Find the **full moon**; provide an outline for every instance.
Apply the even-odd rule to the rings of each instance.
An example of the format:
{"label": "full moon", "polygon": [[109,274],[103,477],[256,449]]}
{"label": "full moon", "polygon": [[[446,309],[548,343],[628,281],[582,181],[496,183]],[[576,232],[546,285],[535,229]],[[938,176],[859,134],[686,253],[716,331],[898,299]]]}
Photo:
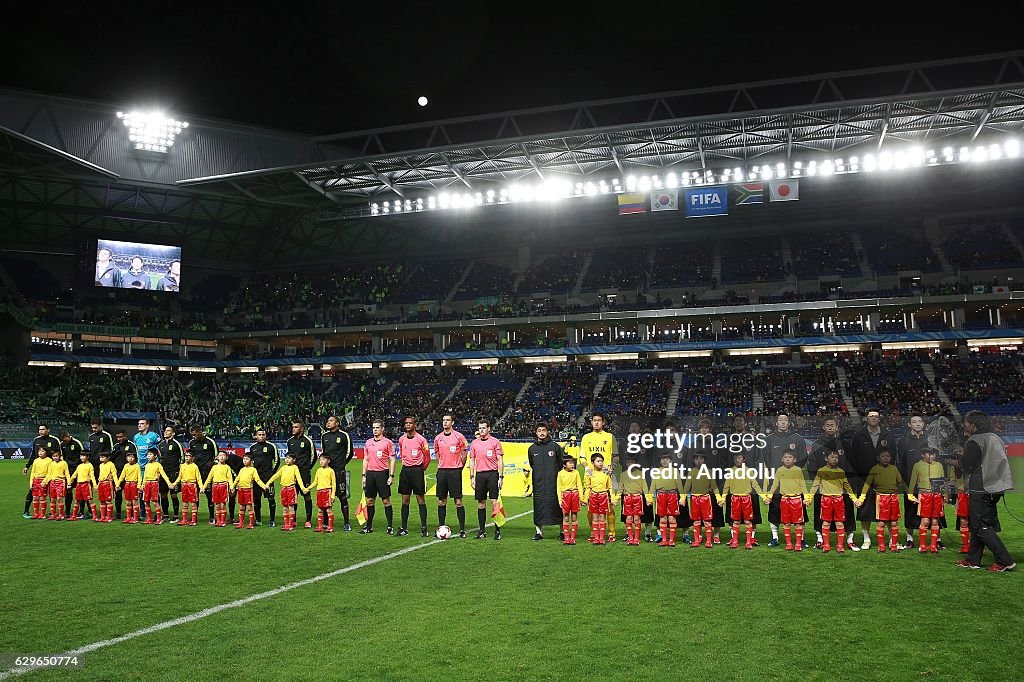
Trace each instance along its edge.
{"label": "full moon", "polygon": [[419,105],[419,106],[424,107],[428,104],[428,98],[424,96],[420,96],[417,101]]}

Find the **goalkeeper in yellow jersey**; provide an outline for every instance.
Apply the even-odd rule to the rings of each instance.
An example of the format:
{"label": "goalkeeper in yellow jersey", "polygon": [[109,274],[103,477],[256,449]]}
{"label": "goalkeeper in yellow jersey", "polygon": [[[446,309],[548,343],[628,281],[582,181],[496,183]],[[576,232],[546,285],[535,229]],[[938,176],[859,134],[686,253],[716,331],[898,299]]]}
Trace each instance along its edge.
{"label": "goalkeeper in yellow jersey", "polygon": [[[768,505],[776,492],[780,492],[780,518],[784,528],[785,549],[789,551],[802,551],[804,531],[806,520],[804,508],[811,501],[807,494],[807,485],[803,470],[795,466],[796,454],[791,451],[785,451],[781,458],[782,465],[775,470],[773,479],[769,488],[764,494],[763,498]],[[795,525],[795,546],[792,531]]]}
{"label": "goalkeeper in yellow jersey", "polygon": [[878,464],[870,469],[861,493],[859,501],[863,505],[870,494],[873,498],[872,504],[875,510],[876,529],[878,544],[878,552],[882,553],[886,552],[885,531],[887,525],[890,531],[890,550],[896,552],[900,550],[898,526],[900,517],[900,501],[899,492],[907,488],[898,467],[892,465],[892,454],[884,448],[877,453]]}
{"label": "goalkeeper in yellow jersey", "polygon": [[[584,467],[589,467],[595,454],[601,454],[604,463],[603,472],[610,477],[619,473],[615,470],[614,457],[618,455],[618,444],[613,434],[605,430],[606,424],[606,419],[603,413],[594,412],[590,420],[592,431],[584,435],[580,442],[580,455],[584,461]],[[609,493],[609,511],[606,515],[607,541],[613,544],[616,540],[616,531],[614,502]],[[595,512],[591,507],[588,511],[588,517],[592,517]],[[591,527],[592,533],[595,528]]]}

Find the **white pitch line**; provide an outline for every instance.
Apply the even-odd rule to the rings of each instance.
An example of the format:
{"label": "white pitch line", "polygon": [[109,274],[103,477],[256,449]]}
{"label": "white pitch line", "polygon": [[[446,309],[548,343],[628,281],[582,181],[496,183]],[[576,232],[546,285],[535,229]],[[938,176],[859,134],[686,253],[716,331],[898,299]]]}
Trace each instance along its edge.
{"label": "white pitch line", "polygon": [[[226,610],[236,608],[302,587],[335,577],[440,543],[443,540],[436,540],[412,546],[354,564],[342,568],[223,604],[215,606],[184,616],[166,621],[116,637],[86,645],[57,656],[78,656],[180,625],[184,625],[201,620]],[[0,672],[0,680],[16,677],[39,669],[38,668],[16,667]],[[533,512],[529,510],[507,518],[506,522],[514,520]]]}

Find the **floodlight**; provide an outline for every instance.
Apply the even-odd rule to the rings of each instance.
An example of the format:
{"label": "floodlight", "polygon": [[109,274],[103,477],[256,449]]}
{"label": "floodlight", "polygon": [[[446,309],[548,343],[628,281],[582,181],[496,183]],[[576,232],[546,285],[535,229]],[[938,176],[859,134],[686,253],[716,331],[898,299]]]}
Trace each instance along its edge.
{"label": "floodlight", "polygon": [[188,127],[188,122],[178,121],[158,111],[145,112],[136,110],[128,113],[117,111],[117,117],[129,131],[129,141],[133,143],[133,148],[138,151],[156,152],[166,154],[170,147],[174,144],[176,136],[180,134],[182,130]]}
{"label": "floodlight", "polygon": [[1005,142],[1004,149],[1006,156],[1010,158],[1017,158],[1020,154],[1020,144],[1018,138],[1011,138]]}

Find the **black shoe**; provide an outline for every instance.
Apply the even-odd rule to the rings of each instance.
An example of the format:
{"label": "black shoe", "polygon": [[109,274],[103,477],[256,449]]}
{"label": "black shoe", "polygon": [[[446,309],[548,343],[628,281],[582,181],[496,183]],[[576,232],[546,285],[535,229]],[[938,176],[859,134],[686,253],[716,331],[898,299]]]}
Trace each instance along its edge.
{"label": "black shoe", "polygon": [[486,532],[482,530],[481,529],[476,535],[474,539],[482,539],[486,538]]}
{"label": "black shoe", "polygon": [[386,531],[386,534],[389,535],[395,535],[393,527],[388,527]]}
{"label": "black shoe", "polygon": [[494,533],[494,540],[496,540],[496,541],[501,539],[501,535],[500,530],[496,529]]}
{"label": "black shoe", "polygon": [[532,539],[535,541],[538,541],[543,539],[543,535],[540,533],[535,533],[535,534]]}
{"label": "black shoe", "polygon": [[360,528],[359,534],[369,534],[373,532],[373,529],[369,527],[365,527],[361,529]]}
{"label": "black shoe", "polygon": [[944,550],[945,548],[944,544],[943,543],[940,538],[940,540],[937,540],[937,541],[936,545],[939,550]]}
{"label": "black shoe", "polygon": [[559,540],[562,542],[564,542],[566,538],[564,532],[560,532],[559,535]]}
{"label": "black shoe", "polygon": [[[400,528],[397,534],[399,537],[403,537],[409,535],[408,531],[404,528]],[[391,529],[389,529],[388,533],[391,534]]]}
{"label": "black shoe", "polygon": [[429,537],[429,535],[428,528],[424,526],[424,527],[421,528],[421,536],[424,537]]}
{"label": "black shoe", "polygon": [[271,528],[275,527],[275,521],[272,519],[268,521],[268,527],[272,527]]}
{"label": "black shoe", "polygon": [[466,531],[464,530],[460,530],[458,534],[458,538],[465,539],[467,536]]}

